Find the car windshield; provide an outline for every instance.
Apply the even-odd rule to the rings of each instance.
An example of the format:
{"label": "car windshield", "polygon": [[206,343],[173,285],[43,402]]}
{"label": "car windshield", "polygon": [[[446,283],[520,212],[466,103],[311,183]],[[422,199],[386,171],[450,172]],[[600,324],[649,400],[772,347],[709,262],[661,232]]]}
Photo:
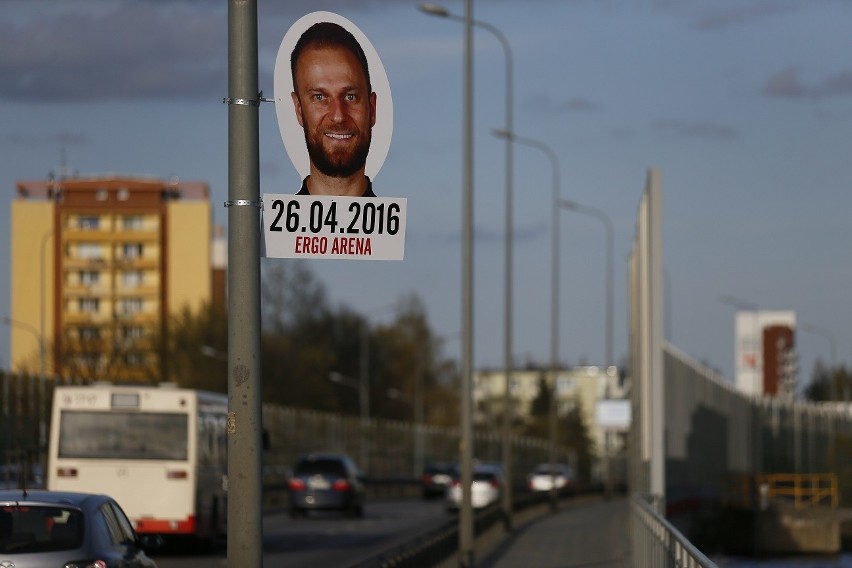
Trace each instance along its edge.
{"label": "car windshield", "polygon": [[535,473],[541,475],[561,475],[565,473],[563,468],[557,465],[552,470],[549,464],[543,464],[545,465],[540,465],[536,468]]}
{"label": "car windshield", "polygon": [[345,477],[346,474],[344,465],[340,460],[329,458],[318,458],[314,459],[306,459],[299,462],[294,470],[294,475],[298,476],[315,475],[333,476],[340,477]]}
{"label": "car windshield", "polygon": [[496,475],[494,472],[478,471],[474,471],[473,476],[473,481],[491,481],[496,479]]}
{"label": "car windshield", "polygon": [[82,514],[79,510],[49,505],[0,505],[0,554],[12,554],[68,550],[80,547],[83,539],[83,529]]}

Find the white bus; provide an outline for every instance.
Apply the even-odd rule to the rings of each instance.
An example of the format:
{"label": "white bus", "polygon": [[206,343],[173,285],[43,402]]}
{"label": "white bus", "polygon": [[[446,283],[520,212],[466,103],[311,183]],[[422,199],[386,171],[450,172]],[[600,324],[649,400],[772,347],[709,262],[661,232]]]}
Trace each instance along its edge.
{"label": "white bus", "polygon": [[112,496],[127,513],[139,533],[161,534],[165,537],[190,536],[210,541],[226,535],[227,444],[226,437],[227,395],[178,388],[172,385],[152,386],[116,386],[101,383],[89,386],[57,386],[54,393],[49,443],[47,483],[48,489],[102,493]]}

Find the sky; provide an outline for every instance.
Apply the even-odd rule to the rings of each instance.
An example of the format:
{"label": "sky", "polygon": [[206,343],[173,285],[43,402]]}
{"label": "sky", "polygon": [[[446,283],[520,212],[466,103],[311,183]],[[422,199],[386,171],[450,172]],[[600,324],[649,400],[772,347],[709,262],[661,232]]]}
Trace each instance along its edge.
{"label": "sky", "polygon": [[[837,0],[475,0],[473,17],[501,31],[511,48],[514,132],[549,147],[558,158],[560,197],[603,212],[612,223],[614,240],[614,357],[620,365],[627,357],[627,259],[636,231],[636,216],[649,168],[658,168],[662,177],[666,336],[677,348],[734,380],[734,308],[723,296],[766,310],[792,310],[797,316],[800,382],[808,382],[816,359],[847,365],[852,355],[852,228],[849,213],[852,209],[852,2]],[[217,224],[227,225],[227,169],[227,4],[221,0],[0,0],[0,196],[8,213],[18,180],[46,179],[50,171],[83,175],[112,173],[208,181]],[[409,0],[258,0],[259,88],[272,98],[275,56],[288,27],[307,13],[321,9],[345,16],[368,37],[385,67],[393,99],[393,136],[385,163],[373,181],[376,195],[408,198],[405,261],[310,260],[310,268],[326,286],[331,304],[349,306],[379,323],[393,316],[386,305],[414,293],[424,303],[434,334],[444,337],[445,353],[458,357],[462,296],[462,211],[463,25],[424,14]],[[474,365],[496,369],[503,363],[505,146],[491,131],[505,126],[506,55],[494,35],[477,26],[474,36]],[[550,361],[552,170],[545,151],[516,143],[513,149],[514,364]],[[559,358],[569,364],[605,364],[605,224],[591,215],[560,209]],[[261,193],[292,193],[301,182],[280,137],[274,105],[266,102],[259,107]],[[0,266],[9,266],[9,214],[1,215]],[[0,271],[0,315],[10,314],[9,270]],[[9,367],[9,329],[0,326],[0,367]],[[463,1],[443,3],[453,14],[464,14]]]}

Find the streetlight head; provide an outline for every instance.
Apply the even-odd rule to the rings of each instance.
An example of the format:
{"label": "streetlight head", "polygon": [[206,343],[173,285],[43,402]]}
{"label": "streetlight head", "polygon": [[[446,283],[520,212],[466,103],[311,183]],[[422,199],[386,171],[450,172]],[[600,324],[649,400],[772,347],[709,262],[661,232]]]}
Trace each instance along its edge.
{"label": "streetlight head", "polygon": [[574,210],[578,209],[579,205],[575,202],[570,200],[562,199],[564,200],[560,200],[559,205],[567,209]]}
{"label": "streetlight head", "polygon": [[505,129],[496,128],[492,128],[491,133],[496,137],[506,139],[512,139],[512,133]]}
{"label": "streetlight head", "polygon": [[427,3],[421,3],[418,7],[419,10],[429,15],[432,15],[438,17],[449,17],[449,11],[445,8],[441,6],[435,4]]}

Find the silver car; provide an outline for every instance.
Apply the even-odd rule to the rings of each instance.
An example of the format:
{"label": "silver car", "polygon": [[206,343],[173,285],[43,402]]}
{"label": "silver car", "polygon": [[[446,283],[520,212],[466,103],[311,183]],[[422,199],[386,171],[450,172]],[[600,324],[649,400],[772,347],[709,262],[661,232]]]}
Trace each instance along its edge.
{"label": "silver car", "polygon": [[111,498],[104,495],[64,492],[9,490],[0,492],[0,566],[19,568],[119,568],[156,568],[156,563],[145,554],[144,547],[159,547],[162,541],[157,537],[138,537],[120,506]]}
{"label": "silver car", "polygon": [[565,491],[573,489],[575,478],[573,469],[570,465],[564,464],[550,464],[544,463],[536,466],[527,478],[528,488],[532,491],[540,492],[549,491],[554,488],[558,491]]}
{"label": "silver car", "polygon": [[[475,464],[472,473],[471,504],[474,509],[482,509],[500,501],[503,487],[503,474],[501,466],[489,464]],[[461,507],[462,495],[462,486],[459,472],[446,491],[446,506],[448,511],[455,512]]]}

